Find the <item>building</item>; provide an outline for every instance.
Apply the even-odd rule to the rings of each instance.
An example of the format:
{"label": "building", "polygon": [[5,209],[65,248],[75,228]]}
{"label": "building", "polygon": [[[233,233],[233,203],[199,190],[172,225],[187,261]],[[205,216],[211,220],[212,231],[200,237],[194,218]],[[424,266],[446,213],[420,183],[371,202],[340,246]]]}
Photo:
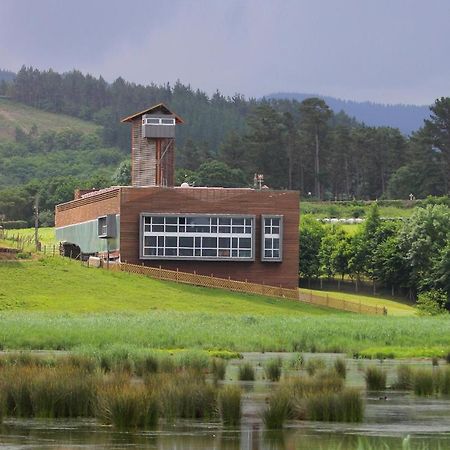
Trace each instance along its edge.
{"label": "building", "polygon": [[128,262],[237,280],[247,281],[288,288],[296,288],[298,284],[298,243],[299,197],[298,192],[261,189],[206,187],[174,186],[174,150],[175,126],[184,122],[164,105],[160,104],[121,120],[131,126],[132,186],[121,186],[100,190],[76,191],[74,200],[56,206],[56,232],[58,240],[63,241],[67,252],[93,254]]}

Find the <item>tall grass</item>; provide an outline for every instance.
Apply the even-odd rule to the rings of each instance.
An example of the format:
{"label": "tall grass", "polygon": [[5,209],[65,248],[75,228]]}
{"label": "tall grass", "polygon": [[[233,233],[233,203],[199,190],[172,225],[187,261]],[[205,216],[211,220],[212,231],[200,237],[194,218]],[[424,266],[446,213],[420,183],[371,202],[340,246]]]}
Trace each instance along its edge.
{"label": "tall grass", "polygon": [[346,363],[344,359],[340,357],[336,359],[334,363],[334,368],[336,372],[340,377],[344,379],[346,378],[347,370]]}
{"label": "tall grass", "polygon": [[219,391],[218,398],[218,405],[220,416],[222,421],[225,426],[235,426],[239,425],[241,418],[241,391],[238,387],[234,386],[228,386]]}
{"label": "tall grass", "polygon": [[326,364],[325,360],[319,357],[313,357],[315,358],[310,358],[306,363],[305,368],[307,372],[310,376],[313,376],[318,370],[322,370],[326,368]]}
{"label": "tall grass", "polygon": [[281,375],[282,367],[282,362],[281,358],[273,358],[266,362],[266,363],[264,367],[265,373],[268,379],[275,382],[275,381],[279,381]]}
{"label": "tall grass", "polygon": [[240,381],[251,381],[255,380],[255,371],[253,367],[250,363],[246,363],[239,365],[238,372],[238,377]]}
{"label": "tall grass", "polygon": [[346,389],[341,392],[335,393],[326,393],[309,396],[306,400],[306,413],[309,420],[317,421],[340,422],[362,422],[364,415],[364,404],[359,392],[352,389]]}
{"label": "tall grass", "polygon": [[431,370],[423,369],[419,369],[415,371],[413,381],[413,389],[415,394],[419,396],[429,396],[433,394],[435,390],[435,384],[433,372]]}
{"label": "tall grass", "polygon": [[213,358],[211,361],[210,369],[213,376],[213,379],[216,384],[219,380],[224,380],[226,372],[227,362],[222,359],[217,358]]}
{"label": "tall grass", "polygon": [[414,372],[410,366],[406,365],[399,365],[397,368],[397,380],[394,386],[396,389],[405,390],[411,390],[413,386],[413,382]]}
{"label": "tall grass", "polygon": [[285,390],[279,390],[270,397],[268,406],[263,413],[263,421],[267,429],[271,429],[274,430],[283,428],[285,422],[289,417],[292,409],[290,400]]}
{"label": "tall grass", "polygon": [[368,366],[365,371],[365,376],[366,386],[368,390],[382,390],[386,389],[386,380],[387,376],[386,372],[382,369],[378,367],[374,366]]}
{"label": "tall grass", "polygon": [[156,395],[152,394],[141,385],[118,384],[116,385],[106,385],[99,391],[98,398],[97,414],[105,423],[114,425],[117,429],[143,428],[157,426],[159,415],[159,400]]}

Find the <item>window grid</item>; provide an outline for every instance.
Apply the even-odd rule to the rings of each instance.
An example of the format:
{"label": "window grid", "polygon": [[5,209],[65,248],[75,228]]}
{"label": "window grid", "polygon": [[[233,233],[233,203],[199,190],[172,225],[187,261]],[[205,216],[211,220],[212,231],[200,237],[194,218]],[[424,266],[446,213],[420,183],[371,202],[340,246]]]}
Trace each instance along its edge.
{"label": "window grid", "polygon": [[262,216],[262,261],[281,261],[282,259],[281,249],[282,237],[282,217],[266,217]]}
{"label": "window grid", "polygon": [[253,260],[253,234],[254,218],[249,217],[193,216],[178,216],[144,215],[142,225],[143,229],[142,256],[146,258],[215,259],[221,260],[238,259]]}

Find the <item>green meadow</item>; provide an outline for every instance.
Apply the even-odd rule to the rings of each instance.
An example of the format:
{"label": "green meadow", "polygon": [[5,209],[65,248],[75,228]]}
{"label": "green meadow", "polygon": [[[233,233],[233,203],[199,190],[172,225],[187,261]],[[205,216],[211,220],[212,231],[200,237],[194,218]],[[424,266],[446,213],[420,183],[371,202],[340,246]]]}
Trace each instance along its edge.
{"label": "green meadow", "polygon": [[406,357],[445,356],[450,350],[450,345],[441,337],[450,335],[450,321],[447,317],[427,318],[412,316],[397,316],[377,317],[352,314],[291,301],[164,282],[136,275],[89,268],[70,260],[49,257],[17,262],[0,263],[0,346],[4,349],[74,350],[82,348],[107,349],[113,346],[123,346],[132,348],[229,350],[238,352],[249,351],[344,352],[367,357]]}

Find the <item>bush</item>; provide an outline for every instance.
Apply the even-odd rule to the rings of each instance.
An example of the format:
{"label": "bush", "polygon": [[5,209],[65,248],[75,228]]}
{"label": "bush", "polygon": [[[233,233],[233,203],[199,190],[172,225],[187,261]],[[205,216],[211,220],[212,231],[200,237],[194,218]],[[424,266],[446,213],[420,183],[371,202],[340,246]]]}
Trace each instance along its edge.
{"label": "bush", "polygon": [[282,361],[281,358],[274,358],[276,359],[271,359],[266,363],[265,367],[264,367],[267,378],[272,381],[279,381],[281,374]]}
{"label": "bush", "polygon": [[20,229],[29,227],[27,221],[23,220],[18,220],[14,221],[8,221],[0,222],[0,226],[4,228],[5,229]]}
{"label": "bush", "polygon": [[254,381],[255,379],[255,371],[251,364],[249,363],[245,363],[239,366],[239,370],[238,377],[240,381]]}
{"label": "bush", "polygon": [[374,366],[366,367],[365,376],[366,386],[368,390],[382,390],[386,389],[386,376],[387,376],[386,372],[379,368]]}
{"label": "bush", "polygon": [[419,293],[417,301],[417,305],[418,313],[421,315],[431,316],[448,313],[445,307],[447,300],[447,294],[443,290],[437,289],[439,290],[432,290],[420,293]]}
{"label": "bush", "polygon": [[234,386],[228,386],[223,389],[219,392],[218,399],[218,403],[219,411],[223,424],[227,426],[235,426],[239,425],[241,418],[241,391],[238,387]]}

